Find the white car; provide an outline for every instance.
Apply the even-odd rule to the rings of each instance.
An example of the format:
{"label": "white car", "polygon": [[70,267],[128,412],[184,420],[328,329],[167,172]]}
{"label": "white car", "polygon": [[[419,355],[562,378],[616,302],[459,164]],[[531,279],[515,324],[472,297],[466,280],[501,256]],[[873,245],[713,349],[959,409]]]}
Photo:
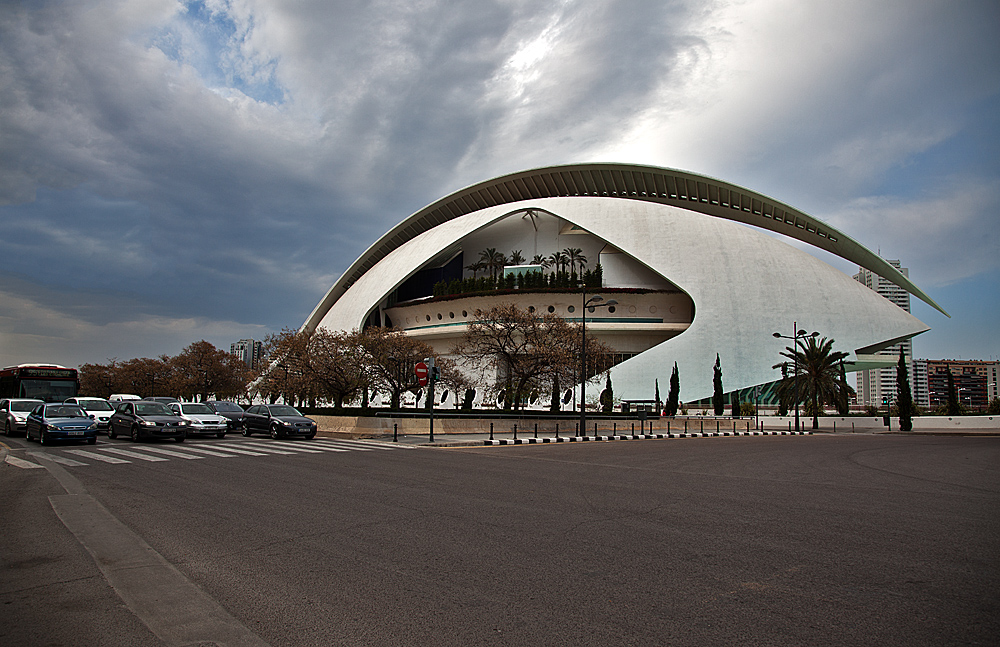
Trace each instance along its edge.
{"label": "white car", "polygon": [[3,418],[3,425],[4,433],[8,436],[15,435],[24,436],[26,428],[26,418],[30,414],[32,409],[39,404],[43,404],[42,400],[34,399],[15,398],[0,400],[0,414]]}
{"label": "white car", "polygon": [[189,402],[172,402],[167,405],[171,410],[189,423],[187,430],[187,435],[198,434],[214,434],[219,438],[223,438],[227,430],[227,419],[219,415],[208,404]]}
{"label": "white car", "polygon": [[98,430],[106,432],[109,426],[111,416],[114,412],[114,409],[108,400],[102,398],[78,396],[66,399],[64,403],[71,403],[79,405],[88,415],[92,419],[96,421]]}
{"label": "white car", "polygon": [[109,401],[113,402],[130,401],[138,400],[142,399],[138,395],[132,394],[113,394],[109,396]]}

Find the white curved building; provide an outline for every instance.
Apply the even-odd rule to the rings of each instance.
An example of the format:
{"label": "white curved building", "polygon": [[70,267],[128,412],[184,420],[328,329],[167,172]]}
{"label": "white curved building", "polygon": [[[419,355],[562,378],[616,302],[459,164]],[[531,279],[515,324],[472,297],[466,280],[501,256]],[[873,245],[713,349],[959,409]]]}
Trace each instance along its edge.
{"label": "white curved building", "polygon": [[872,353],[929,329],[925,324],[828,264],[756,229],[770,230],[818,247],[881,275],[937,309],[944,311],[891,265],[843,233],[787,205],[741,187],[683,171],[626,164],[581,164],[542,168],[496,178],[453,193],[410,216],[372,245],[335,283],[302,326],[349,330],[368,325],[394,325],[425,341],[444,355],[463,332],[475,309],[500,299],[578,320],[584,294],[522,291],[503,295],[431,297],[433,282],[472,276],[467,267],[488,247],[506,254],[518,249],[527,259],[572,247],[581,249],[592,267],[601,262],[604,289],[587,291],[619,301],[613,312],[603,308],[587,316],[587,330],[621,353],[612,371],[615,394],[624,399],[652,399],[657,378],[663,395],[674,361],[680,369],[682,401],[711,397],[715,355],[720,355],[726,391],[772,382],[780,376],[772,368],[788,341],[772,337],[774,331],[790,335],[793,324],[836,340],[835,349],[850,352],[857,368],[870,367]]}

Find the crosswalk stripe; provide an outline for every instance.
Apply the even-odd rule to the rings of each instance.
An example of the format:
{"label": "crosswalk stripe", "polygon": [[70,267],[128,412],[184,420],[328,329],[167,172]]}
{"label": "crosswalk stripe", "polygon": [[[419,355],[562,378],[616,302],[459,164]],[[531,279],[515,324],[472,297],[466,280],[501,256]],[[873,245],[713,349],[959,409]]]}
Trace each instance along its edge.
{"label": "crosswalk stripe", "polygon": [[235,448],[225,445],[216,444],[212,446],[212,451],[231,452],[237,454],[255,456],[262,456],[266,455],[265,453]]}
{"label": "crosswalk stripe", "polygon": [[[272,441],[270,444],[297,451],[308,453],[321,453],[324,451],[331,451],[330,449],[323,447],[314,447],[312,442],[308,444],[308,446],[304,447],[297,443],[282,441]],[[335,452],[340,450],[331,450]]]}
{"label": "crosswalk stripe", "polygon": [[42,469],[44,466],[16,457],[9,454],[6,458],[6,462],[9,464],[22,469]]}
{"label": "crosswalk stripe", "polygon": [[109,452],[133,458],[150,462],[161,462],[166,461],[169,459],[146,455],[132,451],[107,447],[109,448],[103,448],[102,451]]}
{"label": "crosswalk stripe", "polygon": [[286,449],[294,452],[313,453],[322,453],[321,451],[298,446],[297,444],[277,441],[272,441],[264,445],[261,443],[254,443],[253,445],[255,449],[259,447],[263,450],[263,448],[277,445],[283,449]]}
{"label": "crosswalk stripe", "polygon": [[232,454],[228,454],[216,451],[204,449],[199,447],[188,446],[184,448],[187,451],[193,452],[210,456],[221,457],[236,457]]}
{"label": "crosswalk stripe", "polygon": [[45,456],[45,458],[54,462],[68,466],[83,466],[88,464],[64,457],[53,454],[49,454]]}
{"label": "crosswalk stripe", "polygon": [[196,459],[203,459],[203,456],[194,456],[183,452],[159,448],[157,447],[143,447],[141,451],[151,452],[163,455],[175,457],[189,460]]}
{"label": "crosswalk stripe", "polygon": [[332,447],[354,451],[373,451],[373,448],[361,446],[358,444],[348,444],[336,441],[326,440],[321,440],[319,441],[313,441],[314,444],[321,444]]}
{"label": "crosswalk stripe", "polygon": [[249,446],[253,448],[253,450],[270,454],[290,455],[294,455],[295,452],[287,451],[264,446],[262,445],[243,441],[242,446]]}
{"label": "crosswalk stripe", "polygon": [[85,450],[66,450],[67,452],[87,458],[104,462],[111,464],[124,464],[132,462],[127,460],[126,460],[104,455],[99,453]]}

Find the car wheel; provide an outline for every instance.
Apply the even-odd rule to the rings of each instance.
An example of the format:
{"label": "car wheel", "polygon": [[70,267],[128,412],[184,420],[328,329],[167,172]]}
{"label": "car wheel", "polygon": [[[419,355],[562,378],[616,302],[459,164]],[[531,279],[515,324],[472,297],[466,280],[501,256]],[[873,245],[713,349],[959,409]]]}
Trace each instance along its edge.
{"label": "car wheel", "polygon": [[311,440],[314,438],[315,434],[310,434],[305,436],[305,439],[310,440]]}
{"label": "car wheel", "polygon": [[89,438],[87,439],[87,443],[91,445],[95,445],[96,444],[97,438],[95,437],[93,438]]}
{"label": "car wheel", "polygon": [[216,434],[216,437],[221,439],[225,437],[226,434],[223,432],[224,433],[220,433]]}
{"label": "car wheel", "polygon": [[113,426],[109,425],[108,431],[108,435],[107,433],[109,439],[114,439],[118,436],[114,430]]}
{"label": "car wheel", "polygon": [[180,443],[184,442],[185,438],[184,436],[180,436],[180,437],[175,438],[175,442]]}
{"label": "car wheel", "polygon": [[138,426],[133,426],[131,432],[131,440],[134,442],[140,442],[140,432]]}
{"label": "car wheel", "polygon": [[272,439],[279,439],[283,437],[277,425],[272,425],[270,433]]}
{"label": "car wheel", "polygon": [[44,430],[40,430],[39,435],[39,442],[42,446],[48,443],[50,439],[47,439],[46,434]]}
{"label": "car wheel", "polygon": [[25,439],[28,441],[31,441],[32,439],[31,435],[30,434],[30,430],[26,429],[28,428],[26,427],[25,435]]}
{"label": "car wheel", "polygon": [[9,420],[5,421],[5,435],[9,437],[10,435],[11,437],[11,429]]}

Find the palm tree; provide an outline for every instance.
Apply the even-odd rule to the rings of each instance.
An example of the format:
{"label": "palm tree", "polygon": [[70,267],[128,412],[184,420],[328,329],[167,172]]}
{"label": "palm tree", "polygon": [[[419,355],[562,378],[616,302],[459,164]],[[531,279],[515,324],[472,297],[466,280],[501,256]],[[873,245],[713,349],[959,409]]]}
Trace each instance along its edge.
{"label": "palm tree", "polygon": [[539,265],[544,268],[548,268],[551,264],[551,260],[543,255],[537,254],[532,257],[531,264],[535,265]]}
{"label": "palm tree", "polygon": [[478,271],[482,271],[486,268],[486,264],[482,261],[477,261],[466,266],[466,270],[467,269],[473,272],[473,279],[477,278]]}
{"label": "palm tree", "polygon": [[583,250],[579,248],[566,248],[563,252],[566,256],[571,273],[576,273],[576,268],[579,264],[580,270],[580,275],[582,276],[588,259],[583,254]]}
{"label": "palm tree", "polygon": [[[788,347],[780,354],[798,365],[797,381],[795,375],[784,377],[779,383],[777,389],[780,397],[786,397],[794,404],[796,388],[800,401],[808,401],[811,405],[813,416],[813,429],[818,429],[818,409],[824,404],[837,404],[845,393],[850,394],[854,391],[841,376],[839,367],[840,361],[849,355],[845,352],[831,350],[835,340],[824,338],[818,341],[816,337],[808,336],[793,347]],[[772,368],[779,368],[788,363],[781,362]]]}
{"label": "palm tree", "polygon": [[567,260],[565,253],[561,252],[555,252],[549,257],[550,265],[555,266],[558,272],[562,272]]}
{"label": "palm tree", "polygon": [[521,250],[513,250],[509,257],[509,263],[512,265],[523,265],[526,259],[521,255]]}
{"label": "palm tree", "polygon": [[484,263],[486,269],[490,271],[492,278],[496,279],[498,271],[501,270],[506,262],[506,257],[494,248],[488,248],[481,253],[481,259]]}

